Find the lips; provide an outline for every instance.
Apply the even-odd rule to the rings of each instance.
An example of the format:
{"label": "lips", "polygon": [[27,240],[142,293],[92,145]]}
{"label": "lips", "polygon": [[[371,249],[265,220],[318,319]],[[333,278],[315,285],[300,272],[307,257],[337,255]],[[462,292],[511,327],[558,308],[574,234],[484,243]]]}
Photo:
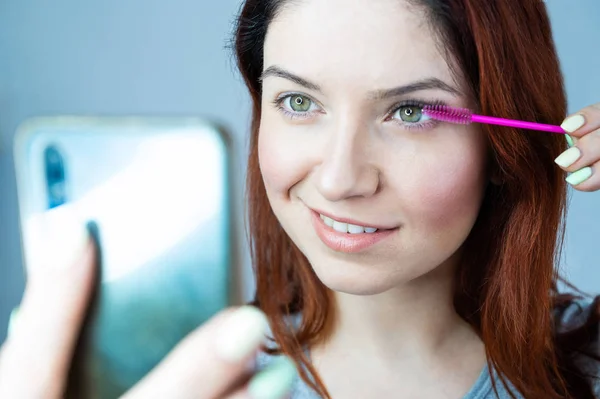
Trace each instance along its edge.
{"label": "lips", "polygon": [[342,218],[338,217],[317,209],[308,208],[314,212],[315,212],[321,216],[330,218],[334,221],[361,226],[368,228],[380,230],[391,230],[397,228],[397,225],[389,226],[381,225],[377,224],[373,224],[365,225],[364,222],[359,221],[352,219],[346,218]]}
{"label": "lips", "polygon": [[312,223],[318,236],[325,245],[334,251],[348,253],[356,253],[365,251],[391,236],[396,232],[397,228],[383,228],[371,226],[363,226],[355,221],[334,219],[317,211],[311,211]]}
{"label": "lips", "polygon": [[341,222],[333,219],[327,216],[320,214],[320,217],[326,225],[332,228],[336,231],[341,233],[360,234],[364,233],[369,234],[375,233],[379,229],[372,227],[368,227],[350,223]]}

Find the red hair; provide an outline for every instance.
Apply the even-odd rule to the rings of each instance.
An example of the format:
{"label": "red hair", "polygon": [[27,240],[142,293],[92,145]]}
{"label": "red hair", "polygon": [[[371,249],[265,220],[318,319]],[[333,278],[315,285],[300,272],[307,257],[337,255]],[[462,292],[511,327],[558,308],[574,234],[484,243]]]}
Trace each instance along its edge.
{"label": "red hair", "polygon": [[[575,300],[573,296],[560,295],[557,289],[558,275],[557,267],[563,239],[567,189],[564,172],[554,166],[553,159],[567,148],[562,135],[528,132],[505,127],[482,127],[488,138],[492,167],[500,184],[488,186],[477,221],[463,246],[463,256],[456,274],[454,302],[457,313],[469,323],[485,343],[488,362],[499,374],[504,384],[508,381],[526,398],[594,398],[590,382],[573,360],[572,355],[583,351],[598,332],[600,301],[596,297],[594,309],[585,325],[568,333],[558,333],[554,313]],[[468,82],[480,113],[501,117],[559,125],[566,115],[566,98],[545,4],[539,0],[410,0],[423,6],[447,52],[447,59]],[[325,340],[335,310],[330,292],[318,279],[307,260],[282,229],[269,204],[259,167],[257,145],[261,111],[260,77],[263,66],[262,50],[268,24],[285,5],[286,0],[246,0],[239,16],[235,39],[237,62],[251,95],[253,106],[247,181],[251,249],[257,288],[255,302],[269,317],[278,352],[286,353],[298,362],[303,379],[323,397],[329,397],[326,388],[304,353],[303,348]],[[300,327],[296,330],[287,324],[288,317],[298,311],[303,315]]]}

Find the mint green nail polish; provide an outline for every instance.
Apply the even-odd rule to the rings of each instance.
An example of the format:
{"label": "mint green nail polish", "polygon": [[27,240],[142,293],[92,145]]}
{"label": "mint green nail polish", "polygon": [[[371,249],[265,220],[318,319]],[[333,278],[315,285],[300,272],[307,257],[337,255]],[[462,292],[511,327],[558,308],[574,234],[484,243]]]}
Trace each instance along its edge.
{"label": "mint green nail polish", "polygon": [[288,357],[282,357],[272,362],[274,363],[258,374],[250,381],[248,390],[249,394],[252,399],[281,399],[289,391],[297,374],[295,365]]}
{"label": "mint green nail polish", "polygon": [[11,336],[12,332],[13,334],[15,330],[15,326],[17,323],[17,318],[19,310],[18,306],[14,308],[10,314],[9,319],[7,332],[7,336]]}
{"label": "mint green nail polish", "polygon": [[591,167],[585,167],[573,173],[566,178],[566,181],[573,186],[576,186],[582,183],[588,179],[592,176],[592,171]]}
{"label": "mint green nail polish", "polygon": [[569,147],[572,147],[574,144],[573,138],[568,134],[565,134],[565,137]]}

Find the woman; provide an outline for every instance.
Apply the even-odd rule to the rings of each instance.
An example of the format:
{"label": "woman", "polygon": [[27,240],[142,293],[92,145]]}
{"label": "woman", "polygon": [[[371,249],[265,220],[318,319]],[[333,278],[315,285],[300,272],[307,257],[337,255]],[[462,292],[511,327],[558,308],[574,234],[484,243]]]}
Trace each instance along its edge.
{"label": "woman", "polygon": [[[340,0],[246,0],[236,30],[235,52],[254,104],[248,178],[248,190],[253,260],[257,278],[256,306],[266,313],[274,340],[268,343],[269,354],[259,354],[260,373],[240,388],[245,363],[258,346],[263,329],[261,315],[247,308],[220,316],[181,344],[129,397],[250,397],[280,398],[291,379],[288,364],[273,361],[280,352],[295,360],[302,378],[293,382],[291,398],[593,398],[599,367],[596,356],[600,302],[558,294],[555,261],[561,245],[567,183],[584,192],[600,189],[600,109],[597,104],[567,117],[564,91],[544,4],[537,0],[366,0],[349,2]],[[58,398],[86,293],[85,287],[54,276],[70,289],[69,300],[43,301],[40,292],[51,284],[34,272],[29,282],[17,331],[6,346],[0,370],[0,392],[52,392]],[[558,124],[571,134],[570,149],[562,135],[489,126],[439,124],[422,114],[422,105],[431,103],[470,108],[486,115]],[[38,359],[53,359],[32,371],[27,356],[36,327],[54,332],[37,346]],[[83,272],[69,280],[88,281],[90,275]],[[40,326],[39,314],[55,315]],[[239,339],[240,331],[248,333],[245,341]],[[65,259],[57,264],[77,264]]]}
{"label": "woman", "polygon": [[[257,305],[268,314],[278,348],[300,362],[307,384],[323,397],[343,398],[392,397],[460,398],[491,397],[494,384],[500,397],[555,398],[592,396],[592,386],[572,356],[584,342],[569,334],[554,335],[553,312],[561,328],[574,328],[588,321],[575,335],[598,331],[599,301],[585,319],[569,321],[577,305],[556,292],[555,256],[558,252],[566,196],[565,172],[551,163],[567,146],[563,136],[491,126],[437,124],[422,115],[420,104],[439,104],[472,109],[486,115],[559,124],[566,113],[565,95],[543,2],[450,0],[440,1],[274,1],[246,0],[237,30],[236,45],[239,66],[252,96],[254,108],[248,175],[251,233],[257,277]],[[600,156],[597,116],[600,109],[592,107],[582,113],[589,118],[583,127],[578,116],[562,125],[581,140],[556,161],[573,174],[567,180],[583,191],[598,187],[599,175],[583,180]],[[285,322],[295,313],[301,319],[295,329]],[[299,383],[298,392],[309,390]]]}

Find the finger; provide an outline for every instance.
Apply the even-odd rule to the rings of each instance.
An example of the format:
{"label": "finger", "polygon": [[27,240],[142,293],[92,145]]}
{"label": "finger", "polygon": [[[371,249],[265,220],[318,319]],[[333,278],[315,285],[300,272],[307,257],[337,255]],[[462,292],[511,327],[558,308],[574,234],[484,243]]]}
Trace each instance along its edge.
{"label": "finger", "polygon": [[93,281],[94,250],[84,225],[75,221],[67,209],[56,208],[51,211],[33,218],[24,224],[25,257],[27,264],[27,283],[22,302],[19,309],[18,320],[6,342],[0,358],[0,397],[29,398],[60,398],[62,394],[72,355]]}
{"label": "finger", "polygon": [[590,192],[600,190],[600,161],[590,166],[581,169],[571,174],[567,178],[567,182],[573,186],[576,190],[584,192]]}
{"label": "finger", "polygon": [[249,306],[223,312],[186,337],[156,368],[129,392],[124,397],[128,399],[165,398],[165,397],[210,399],[223,396],[227,392],[231,392],[234,387],[249,370],[249,365],[264,339],[268,329],[267,318],[259,309]]}
{"label": "finger", "polygon": [[576,145],[568,149],[558,156],[555,161],[560,167],[569,172],[574,172],[583,168],[584,167],[592,165],[600,160],[600,129],[599,129],[585,135],[578,140]]}
{"label": "finger", "polygon": [[295,364],[288,358],[282,356],[277,359],[267,368],[256,375],[245,385],[232,394],[225,397],[228,399],[283,399],[289,397],[289,392],[297,377]]}
{"label": "finger", "polygon": [[575,141],[586,134],[595,130],[600,129],[600,103],[598,103],[587,107],[569,116],[562,122],[561,127],[571,136],[575,138]]}
{"label": "finger", "polygon": [[250,397],[247,391],[247,388],[244,388],[237,391],[231,395],[226,396],[225,399],[252,399],[254,398]]}

